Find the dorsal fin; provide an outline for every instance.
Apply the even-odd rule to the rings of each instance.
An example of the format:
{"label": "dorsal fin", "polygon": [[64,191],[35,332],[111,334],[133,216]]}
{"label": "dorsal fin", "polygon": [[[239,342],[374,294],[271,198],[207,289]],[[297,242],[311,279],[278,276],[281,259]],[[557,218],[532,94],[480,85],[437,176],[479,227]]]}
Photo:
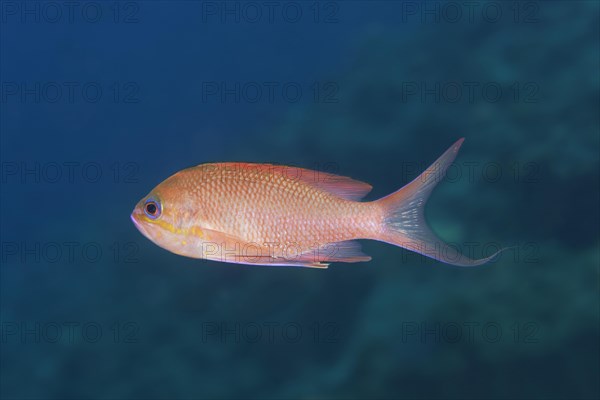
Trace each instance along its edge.
{"label": "dorsal fin", "polygon": [[283,175],[293,180],[297,180],[347,200],[358,201],[371,191],[372,186],[367,183],[350,178],[320,171],[306,169],[302,168],[269,164],[241,163],[222,163],[217,164],[226,168],[246,168],[269,173]]}

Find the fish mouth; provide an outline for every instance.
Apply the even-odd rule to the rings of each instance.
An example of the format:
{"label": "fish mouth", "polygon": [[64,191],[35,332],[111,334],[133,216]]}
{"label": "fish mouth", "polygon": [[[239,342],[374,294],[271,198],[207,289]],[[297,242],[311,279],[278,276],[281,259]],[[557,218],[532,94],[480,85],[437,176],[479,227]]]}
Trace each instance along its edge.
{"label": "fish mouth", "polygon": [[150,237],[147,231],[145,226],[138,220],[136,211],[134,210],[135,211],[131,213],[130,218],[134,224],[137,229],[145,236],[149,238]]}

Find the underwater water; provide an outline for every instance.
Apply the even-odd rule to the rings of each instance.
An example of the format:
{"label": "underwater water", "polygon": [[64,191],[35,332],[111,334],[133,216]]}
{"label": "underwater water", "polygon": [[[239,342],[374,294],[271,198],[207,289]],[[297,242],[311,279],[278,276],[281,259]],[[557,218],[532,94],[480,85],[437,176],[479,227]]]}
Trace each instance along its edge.
{"label": "underwater water", "polygon": [[[0,1],[0,259],[0,398],[15,399],[400,398],[598,398],[600,394],[599,303],[599,263],[600,5],[595,1],[455,2],[427,1],[304,1],[264,2],[220,1],[26,2]],[[363,241],[363,250],[374,259],[367,263],[333,263],[327,270],[230,264],[181,257],[160,248],[142,236],[129,219],[133,206],[157,184],[183,168],[209,162],[236,161],[284,164],[331,172],[373,184],[368,200],[378,199],[408,183],[462,136],[466,140],[447,176],[429,200],[425,214],[433,230],[463,252],[479,258],[509,247],[495,262],[474,268],[453,267],[381,242]]]}

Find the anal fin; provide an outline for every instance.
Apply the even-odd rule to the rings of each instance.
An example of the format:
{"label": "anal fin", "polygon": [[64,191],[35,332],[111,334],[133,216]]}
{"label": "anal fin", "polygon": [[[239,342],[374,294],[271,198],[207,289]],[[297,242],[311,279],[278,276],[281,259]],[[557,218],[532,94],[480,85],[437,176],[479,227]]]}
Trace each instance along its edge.
{"label": "anal fin", "polygon": [[329,263],[313,262],[305,262],[297,261],[299,262],[289,261],[282,261],[281,263],[273,259],[272,258],[272,262],[263,264],[261,265],[276,266],[280,266],[301,267],[305,268],[326,269],[329,267]]}
{"label": "anal fin", "polygon": [[326,244],[289,258],[281,258],[277,257],[268,259],[261,259],[258,263],[263,265],[278,266],[287,266],[311,268],[328,269],[329,263],[336,262],[343,262],[350,263],[371,261],[371,257],[362,252],[360,242],[352,240],[330,243]]}
{"label": "anal fin", "polygon": [[371,257],[362,252],[360,242],[353,240],[345,241],[330,243],[322,245],[317,248],[299,255],[295,260],[296,261],[319,262],[344,262],[349,263],[370,261]]}

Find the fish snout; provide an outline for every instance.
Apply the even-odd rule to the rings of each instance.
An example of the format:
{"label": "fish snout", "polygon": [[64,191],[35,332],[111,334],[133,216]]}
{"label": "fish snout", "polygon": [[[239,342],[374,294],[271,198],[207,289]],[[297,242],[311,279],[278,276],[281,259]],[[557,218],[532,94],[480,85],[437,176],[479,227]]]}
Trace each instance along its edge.
{"label": "fish snout", "polygon": [[136,206],[132,212],[130,216],[130,218],[135,226],[144,236],[149,237],[149,236],[142,219],[140,208]]}

